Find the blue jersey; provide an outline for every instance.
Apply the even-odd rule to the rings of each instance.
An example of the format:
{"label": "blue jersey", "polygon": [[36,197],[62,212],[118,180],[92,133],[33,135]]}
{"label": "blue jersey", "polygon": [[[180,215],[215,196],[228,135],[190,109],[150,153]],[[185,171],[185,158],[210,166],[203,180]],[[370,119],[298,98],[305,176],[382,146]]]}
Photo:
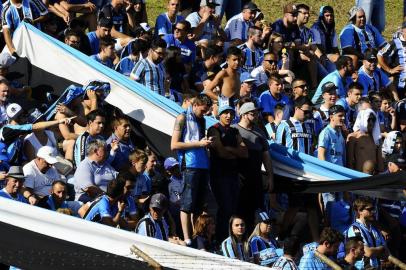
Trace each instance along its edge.
{"label": "blue jersey", "polygon": [[277,244],[275,240],[271,239],[271,241],[269,241],[259,236],[255,236],[250,240],[249,244],[250,246],[250,250],[253,256],[258,256],[260,261],[260,265],[265,266],[269,266],[277,260],[283,253],[283,252],[280,248],[277,253]]}
{"label": "blue jersey", "polygon": [[181,49],[182,62],[185,64],[193,64],[196,58],[196,45],[191,40],[187,39],[183,43],[177,39],[176,40],[173,34],[168,34],[164,36],[164,40],[166,41],[167,45],[167,47],[173,46],[177,47]]}
{"label": "blue jersey", "polygon": [[222,242],[221,247],[223,255],[229,258],[242,260],[243,261],[249,261],[249,255],[244,252],[244,243],[238,243],[236,244],[236,248],[235,250],[233,249],[231,237],[228,237]]}
{"label": "blue jersey", "polygon": [[74,147],[74,161],[77,167],[81,161],[86,157],[87,146],[89,142],[98,139],[104,140],[102,136],[99,135],[95,136],[90,135],[88,131],[86,131],[83,133],[76,139]]}
{"label": "blue jersey", "polygon": [[325,149],[325,157],[326,161],[336,164],[336,165],[345,166],[345,140],[340,130],[337,130],[328,125],[320,132],[318,142],[318,147],[321,147]]}
{"label": "blue jersey", "polygon": [[[361,236],[363,240],[364,246],[371,247],[377,247],[385,245],[385,241],[380,231],[375,228],[371,225],[368,227],[359,220],[357,219],[348,229],[346,234],[346,238],[357,236]],[[375,268],[380,266],[380,260],[375,257],[370,257],[370,266],[375,267]],[[363,269],[364,261],[359,261],[354,265],[359,269]]]}
{"label": "blue jersey", "polygon": [[310,29],[306,27],[302,27],[304,28],[299,28],[301,44],[313,44],[313,37],[312,33]]}
{"label": "blue jersey", "polygon": [[126,76],[130,76],[131,72],[138,61],[138,60],[136,61],[132,60],[130,56],[125,56],[127,57],[122,58],[118,64],[116,65],[115,70],[120,73]]}
{"label": "blue jersey", "polygon": [[159,36],[168,34],[172,34],[177,23],[184,20],[184,17],[180,16],[181,15],[176,15],[175,21],[173,24],[170,20],[167,14],[168,13],[165,13],[161,14],[157,17],[155,25],[155,32],[156,36]]}
{"label": "blue jersey", "polygon": [[117,211],[117,208],[112,207],[110,204],[109,199],[107,195],[103,195],[94,201],[93,201],[90,206],[87,213],[84,217],[85,220],[87,220],[95,222],[101,222],[102,218],[112,218],[116,215]]}
{"label": "blue jersey", "polygon": [[320,108],[313,112],[313,116],[315,125],[314,130],[315,130],[315,134],[319,134],[324,127],[326,127],[329,123],[329,116],[328,109],[323,106],[320,106]]}
{"label": "blue jersey", "polygon": [[129,155],[135,150],[135,146],[133,144],[130,139],[126,142],[122,140],[119,140],[118,137],[113,133],[107,140],[106,142],[108,151],[110,151],[111,147],[111,143],[115,140],[119,141],[119,146],[117,150],[115,152],[110,161],[111,166],[118,171],[129,164]]}
{"label": "blue jersey", "polygon": [[4,187],[1,191],[0,189],[0,197],[7,198],[5,199],[10,199],[16,201],[25,203],[29,203],[28,202],[24,197],[22,194],[19,193],[18,192],[16,197],[11,196],[6,190]]}
{"label": "blue jersey", "polygon": [[311,155],[312,154],[313,132],[312,128],[306,122],[304,123],[301,122],[292,117],[288,120],[285,120],[280,123],[277,129],[276,138],[276,142],[288,148]]}
{"label": "blue jersey", "polygon": [[253,52],[247,45],[247,43],[245,43],[238,46],[238,47],[243,53],[244,57],[242,68],[244,72],[246,72],[251,73],[254,69],[262,64],[264,58],[264,54],[262,50],[260,48],[256,48]]}
{"label": "blue jersey", "polygon": [[273,143],[277,142],[272,137],[276,138],[276,134],[277,128],[278,126],[274,123],[276,122],[271,122],[273,123],[267,123],[265,126],[267,132],[270,140]]}
{"label": "blue jersey", "polygon": [[234,40],[240,40],[243,42],[247,41],[248,37],[248,30],[250,26],[253,26],[253,23],[250,21],[245,21],[242,16],[242,13],[239,13],[228,20],[224,29],[227,36],[227,39],[231,41]]}
{"label": "blue jersey", "polygon": [[162,63],[156,64],[151,61],[147,58],[145,58],[137,62],[133,69],[131,73],[131,78],[138,82],[142,84],[154,92],[164,96],[165,94],[164,79],[165,81],[165,69]]}
{"label": "blue jersey", "polygon": [[136,177],[136,183],[132,193],[133,196],[138,197],[142,195],[146,195],[150,194],[151,189],[150,191],[149,187],[148,182],[149,181],[145,175],[146,174],[141,174]]}
{"label": "blue jersey", "polygon": [[331,269],[331,268],[317,257],[316,258],[314,250],[312,250],[303,255],[303,256],[300,260],[300,262],[298,268],[301,270],[326,270]]}
{"label": "blue jersey", "polygon": [[355,48],[359,53],[364,53],[367,48],[379,48],[385,45],[386,41],[375,27],[369,24],[366,24],[364,29],[361,29],[350,23],[345,26],[340,34],[340,41],[342,49],[349,48]]}
{"label": "blue jersey", "polygon": [[[18,7],[10,1],[5,2],[3,6],[2,15],[2,28],[8,28],[12,35],[15,30],[24,19],[33,20],[38,18],[38,17],[46,15],[48,11],[47,7],[39,0],[23,0],[21,6]],[[39,23],[35,27],[40,28]]]}
{"label": "blue jersey", "polygon": [[154,220],[149,213],[143,217],[137,224],[136,233],[142,235],[155,238],[161,240],[167,241],[168,239],[169,227],[164,218],[160,220]]}
{"label": "blue jersey", "polygon": [[391,83],[390,79],[388,77],[381,69],[377,67],[371,76],[366,72],[363,66],[359,69],[358,74],[358,83],[360,83],[363,87],[362,97],[363,96],[368,96],[369,92],[378,92],[382,89],[380,88],[385,88],[389,86]]}
{"label": "blue jersey", "polygon": [[100,63],[109,68],[113,69],[114,67],[114,65],[112,59],[108,58],[106,61],[102,61],[102,59],[101,59],[99,54],[96,54],[89,57],[93,58],[92,59]]}
{"label": "blue jersey", "polygon": [[337,94],[339,98],[345,98],[347,93],[347,79],[342,77],[340,75],[338,70],[337,70],[330,73],[325,77],[322,80],[319,84],[314,95],[312,99],[312,103],[316,105],[322,103],[322,85],[328,82],[332,82],[338,88],[337,90]]}
{"label": "blue jersey", "polygon": [[283,119],[285,120],[289,119],[290,115],[289,109],[291,104],[291,101],[288,96],[282,94],[281,93],[279,98],[275,98],[271,93],[269,90],[264,92],[260,95],[259,99],[260,103],[260,107],[263,109],[262,113],[266,115],[270,115],[274,116],[274,109],[277,104],[281,104],[285,105],[284,110]]}
{"label": "blue jersey", "polygon": [[285,42],[290,42],[301,41],[301,38],[299,29],[297,25],[293,25],[292,27],[288,28],[285,26],[282,19],[279,19],[273,23],[271,27],[273,31],[282,35],[284,43]]}

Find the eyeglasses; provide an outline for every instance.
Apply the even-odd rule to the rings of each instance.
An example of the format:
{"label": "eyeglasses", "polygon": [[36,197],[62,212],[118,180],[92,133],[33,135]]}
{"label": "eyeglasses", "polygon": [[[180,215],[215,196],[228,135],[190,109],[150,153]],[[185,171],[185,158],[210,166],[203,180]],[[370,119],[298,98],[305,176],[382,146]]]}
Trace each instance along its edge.
{"label": "eyeglasses", "polygon": [[300,85],[293,87],[296,88],[300,88],[304,89],[308,87],[307,84],[302,84],[304,85]]}

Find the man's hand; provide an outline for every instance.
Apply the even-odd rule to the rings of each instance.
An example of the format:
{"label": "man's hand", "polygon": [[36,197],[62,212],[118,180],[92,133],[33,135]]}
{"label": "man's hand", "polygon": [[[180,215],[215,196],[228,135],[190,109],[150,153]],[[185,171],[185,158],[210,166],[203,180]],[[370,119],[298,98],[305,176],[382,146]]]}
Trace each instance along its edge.
{"label": "man's hand", "polygon": [[204,12],[204,13],[201,19],[202,24],[203,23],[206,23],[211,17],[212,16],[210,12],[208,11]]}
{"label": "man's hand", "polygon": [[119,212],[123,212],[125,208],[125,206],[126,206],[124,201],[118,201],[117,203],[117,207]]}
{"label": "man's hand", "polygon": [[207,147],[211,146],[213,142],[213,138],[211,137],[207,138],[206,137],[202,138],[199,142],[200,147]]}
{"label": "man's hand", "polygon": [[97,100],[97,98],[96,91],[94,90],[87,90],[86,93],[90,101],[91,100]]}
{"label": "man's hand", "polygon": [[34,194],[32,194],[27,198],[29,203],[32,205],[33,205],[37,204],[38,200]]}
{"label": "man's hand", "polygon": [[115,152],[118,150],[119,146],[119,140],[116,139],[112,141],[111,145],[111,149]]}

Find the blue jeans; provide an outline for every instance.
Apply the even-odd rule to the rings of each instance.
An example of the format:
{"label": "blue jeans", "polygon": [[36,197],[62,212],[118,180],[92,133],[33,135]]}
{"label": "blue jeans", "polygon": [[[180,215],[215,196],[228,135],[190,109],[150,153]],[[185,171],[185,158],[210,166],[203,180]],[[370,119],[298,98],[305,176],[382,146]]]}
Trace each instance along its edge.
{"label": "blue jeans", "polygon": [[216,6],[216,14],[220,15],[222,18],[225,12],[226,14],[226,19],[228,20],[235,15],[241,12],[242,4],[241,0],[217,0],[216,3],[220,5],[218,6]]}
{"label": "blue jeans", "polygon": [[356,0],[356,5],[363,8],[365,12],[366,18],[366,22],[373,25],[374,26],[382,33],[384,31],[385,25],[385,5],[384,0]]}

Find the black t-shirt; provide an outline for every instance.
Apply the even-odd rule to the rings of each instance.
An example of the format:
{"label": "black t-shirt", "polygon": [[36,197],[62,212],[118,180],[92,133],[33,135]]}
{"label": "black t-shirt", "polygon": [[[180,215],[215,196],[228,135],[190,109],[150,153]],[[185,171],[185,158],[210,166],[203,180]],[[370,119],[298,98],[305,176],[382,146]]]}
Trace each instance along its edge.
{"label": "black t-shirt", "polygon": [[[237,147],[238,143],[237,138],[239,134],[238,129],[231,127],[226,128],[218,123],[209,128],[208,133],[208,137],[219,137],[221,142],[224,146]],[[220,157],[214,149],[211,149],[210,153],[211,165],[211,172],[218,174],[223,174],[228,172],[232,173],[236,173],[238,166],[238,159],[225,159]]]}

